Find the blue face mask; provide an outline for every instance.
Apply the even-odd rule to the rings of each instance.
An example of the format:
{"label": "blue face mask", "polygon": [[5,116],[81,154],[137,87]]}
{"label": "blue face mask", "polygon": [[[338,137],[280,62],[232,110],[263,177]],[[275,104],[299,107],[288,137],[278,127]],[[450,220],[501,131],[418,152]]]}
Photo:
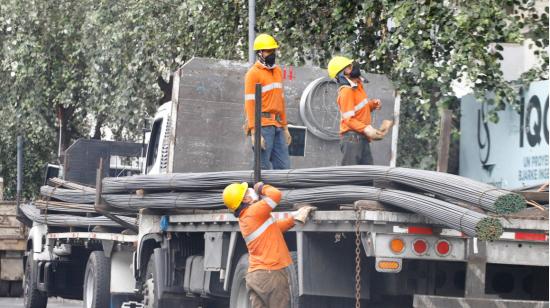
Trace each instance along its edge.
{"label": "blue face mask", "polygon": [[338,74],[337,74],[336,78],[336,82],[340,85],[348,85],[349,87],[350,83],[349,82],[342,71]]}

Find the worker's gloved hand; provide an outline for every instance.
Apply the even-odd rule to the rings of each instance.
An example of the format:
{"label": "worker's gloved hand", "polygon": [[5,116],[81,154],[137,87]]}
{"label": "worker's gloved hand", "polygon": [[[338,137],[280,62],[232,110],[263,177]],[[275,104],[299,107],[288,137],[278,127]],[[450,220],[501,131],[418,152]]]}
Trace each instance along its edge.
{"label": "worker's gloved hand", "polygon": [[372,140],[381,140],[384,136],[385,135],[378,130],[374,128],[370,125],[369,125],[365,127],[364,131],[363,131],[366,136]]}
{"label": "worker's gloved hand", "polygon": [[285,140],[288,146],[289,145],[290,145],[292,141],[292,138],[290,133],[288,129],[289,128],[285,126],[284,128],[284,132]]}
{"label": "worker's gloved hand", "polygon": [[[262,135],[261,138],[261,149],[265,150],[266,148],[265,141]],[[253,146],[254,146],[255,140],[255,135],[253,129],[251,132],[251,141]]]}
{"label": "worker's gloved hand", "polygon": [[310,215],[311,211],[316,210],[316,207],[312,206],[305,206],[300,208],[292,215],[294,216],[294,220],[300,221],[301,223],[305,223],[309,218],[309,213]]}
{"label": "worker's gloved hand", "polygon": [[391,120],[383,120],[383,121],[379,129],[379,130],[384,136],[388,133],[390,129],[393,125],[393,121]]}
{"label": "worker's gloved hand", "polygon": [[262,195],[262,191],[264,186],[264,183],[260,181],[261,182],[256,183],[254,186],[254,190],[258,195]]}
{"label": "worker's gloved hand", "polygon": [[378,99],[374,99],[370,101],[374,104],[375,107],[375,110],[380,110],[382,106],[381,101]]}

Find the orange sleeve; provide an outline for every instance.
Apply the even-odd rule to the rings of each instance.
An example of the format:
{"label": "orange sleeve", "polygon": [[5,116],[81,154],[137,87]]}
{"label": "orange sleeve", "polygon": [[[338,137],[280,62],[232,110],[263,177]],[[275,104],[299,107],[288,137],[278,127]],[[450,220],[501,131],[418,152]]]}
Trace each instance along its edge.
{"label": "orange sleeve", "polygon": [[[286,105],[284,97],[284,94],[283,96],[282,111],[280,115],[281,119],[281,125],[286,126],[288,125],[286,113]],[[283,90],[284,92],[284,87]]]}
{"label": "orange sleeve", "polygon": [[282,219],[277,220],[276,223],[279,228],[282,231],[280,232],[285,232],[292,228],[295,224],[294,217],[290,216],[290,217]]}
{"label": "orange sleeve", "polygon": [[245,87],[244,91],[245,95],[245,102],[244,106],[246,119],[247,123],[246,128],[246,132],[249,134],[250,130],[254,129],[255,122],[255,86],[258,81],[251,68],[247,73],[245,77]]}
{"label": "orange sleeve", "polygon": [[357,132],[362,133],[367,125],[363,123],[355,118],[355,113],[354,109],[355,107],[353,94],[353,90],[350,88],[342,88],[339,92],[338,99],[338,103],[340,110],[341,116],[343,120],[344,124],[345,124],[352,129]]}
{"label": "orange sleeve", "polygon": [[269,198],[278,204],[281,200],[282,199],[282,195],[281,191],[271,185],[265,184],[262,189],[261,195]]}
{"label": "orange sleeve", "polygon": [[288,124],[286,112],[286,105],[284,93],[284,83],[282,82],[283,78],[282,75],[283,75],[282,71],[280,67],[278,67],[278,73],[280,74],[280,78],[282,85],[283,83],[283,88],[281,89],[282,93],[282,110],[280,114],[281,120],[281,125],[285,126],[289,125]]}
{"label": "orange sleeve", "polygon": [[261,195],[262,200],[259,201],[250,206],[248,210],[250,214],[261,219],[266,219],[270,216],[272,211],[278,204],[281,200],[282,195],[280,191],[276,188],[272,186],[265,184],[262,189],[262,197]]}

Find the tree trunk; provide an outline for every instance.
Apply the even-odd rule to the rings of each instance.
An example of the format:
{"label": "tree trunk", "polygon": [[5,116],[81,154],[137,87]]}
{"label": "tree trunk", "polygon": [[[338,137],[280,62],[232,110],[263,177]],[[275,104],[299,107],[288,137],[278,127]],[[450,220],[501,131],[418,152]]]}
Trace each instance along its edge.
{"label": "tree trunk", "polygon": [[69,132],[69,123],[74,113],[74,106],[64,107],[61,105],[57,105],[57,114],[59,127],[58,138],[59,143],[58,152],[58,157],[61,162],[63,161],[65,151],[68,146],[71,139],[71,135]]}
{"label": "tree trunk", "polygon": [[441,118],[440,127],[440,132],[438,146],[438,154],[437,171],[442,172],[447,172],[448,170],[449,155],[452,119],[452,112],[447,108],[444,107],[440,109],[440,120]]}
{"label": "tree trunk", "polygon": [[170,75],[169,81],[167,82],[160,76],[158,77],[157,82],[159,86],[163,93],[163,97],[161,98],[159,102],[159,106],[169,101],[171,101],[172,97],[173,76],[174,75]]}
{"label": "tree trunk", "polygon": [[101,139],[101,127],[102,127],[105,120],[105,116],[101,114],[100,113],[97,117],[97,119],[94,128],[94,133],[92,137],[92,139],[102,140]]}

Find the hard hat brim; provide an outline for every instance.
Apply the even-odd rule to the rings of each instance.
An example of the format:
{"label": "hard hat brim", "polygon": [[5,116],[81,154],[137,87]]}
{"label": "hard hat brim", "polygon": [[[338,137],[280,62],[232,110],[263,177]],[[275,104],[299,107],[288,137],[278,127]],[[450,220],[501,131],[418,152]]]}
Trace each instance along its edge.
{"label": "hard hat brim", "polygon": [[254,47],[254,51],[266,50],[277,49],[279,48],[278,44],[273,44],[275,45],[262,46],[261,48],[259,47]]}
{"label": "hard hat brim", "polygon": [[331,78],[335,78],[340,72],[348,66],[353,63],[353,61],[352,59],[348,59],[344,62],[342,62],[340,66],[338,71],[329,73],[329,77]]}

